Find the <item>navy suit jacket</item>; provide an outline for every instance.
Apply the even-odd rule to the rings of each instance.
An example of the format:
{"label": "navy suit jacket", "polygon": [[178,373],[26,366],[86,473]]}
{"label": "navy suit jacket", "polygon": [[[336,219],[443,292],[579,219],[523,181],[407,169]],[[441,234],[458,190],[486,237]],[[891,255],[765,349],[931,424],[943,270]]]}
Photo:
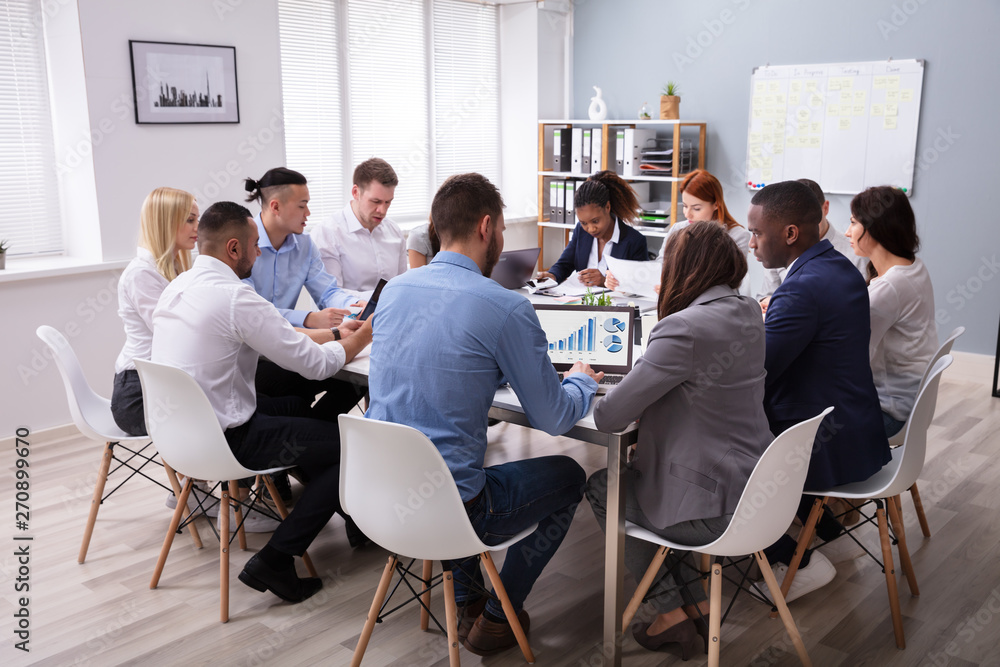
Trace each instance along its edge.
{"label": "navy suit jacket", "polygon": [[805,251],[794,263],[785,279],[773,294],[766,313],[766,360],[765,409],[772,432],[777,435],[800,421],[813,417],[832,404],[836,409],[820,424],[805,485],[807,490],[817,490],[867,479],[890,460],[890,453],[869,360],[870,316],[868,293],[864,280],[851,262],[824,240]]}
{"label": "navy suit jacket", "polygon": [[[549,272],[554,276],[556,281],[561,283],[574,271],[580,271],[586,269],[595,238],[583,230],[582,225],[578,222],[573,232],[573,236],[561,255],[558,261],[549,268]],[[620,259],[643,261],[648,260],[648,253],[646,239],[642,234],[629,225],[617,219],[619,230],[619,241],[613,245],[610,252],[611,256]]]}

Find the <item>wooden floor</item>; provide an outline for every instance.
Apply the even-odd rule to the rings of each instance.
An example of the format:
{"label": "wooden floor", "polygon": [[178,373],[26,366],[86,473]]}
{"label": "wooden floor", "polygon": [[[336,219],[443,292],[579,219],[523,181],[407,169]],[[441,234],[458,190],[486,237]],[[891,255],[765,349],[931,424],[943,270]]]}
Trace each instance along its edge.
{"label": "wooden floor", "polygon": [[[235,575],[266,536],[251,534],[249,551],[232,550],[231,622],[218,623],[218,547],[204,525],[205,550],[194,550],[187,535],[177,537],[157,591],[147,587],[170,514],[163,504],[166,493],[147,482],[132,482],[102,506],[86,564],[75,561],[100,456],[98,446],[78,436],[46,442],[33,441],[31,451],[30,654],[15,650],[11,622],[17,603],[12,516],[3,518],[5,540],[0,549],[0,665],[222,664],[227,665],[347,665],[387,555],[377,547],[352,552],[336,517],[310,550],[324,581],[324,591],[304,603],[292,606],[243,586]],[[984,357],[962,356],[943,378],[927,463],[919,484],[934,537],[922,540],[909,498],[903,500],[909,542],[922,595],[913,598],[902,579],[899,586],[907,644],[904,652],[894,646],[883,572],[867,558],[838,566],[838,577],[828,586],[789,605],[815,665],[1000,665],[1000,399],[990,398],[991,368]],[[579,508],[567,539],[534,588],[525,605],[531,615],[531,642],[539,665],[590,667],[606,664],[600,650],[603,567],[602,536],[586,502]],[[768,620],[766,607],[741,596],[723,628],[722,662],[729,665],[798,665],[779,620]],[[364,664],[373,666],[447,666],[446,640],[439,632],[419,632],[417,609],[409,607],[376,627]],[[487,463],[555,453],[572,455],[590,472],[604,466],[605,450],[562,438],[553,438],[512,425],[491,427]],[[647,652],[629,636],[625,639],[624,664],[638,666],[680,663],[679,655]],[[13,515],[13,450],[6,446],[0,454],[3,476],[0,505]],[[464,665],[524,665],[517,650],[485,660],[461,650]],[[704,655],[687,664],[706,664]],[[439,594],[433,608],[444,610]]]}

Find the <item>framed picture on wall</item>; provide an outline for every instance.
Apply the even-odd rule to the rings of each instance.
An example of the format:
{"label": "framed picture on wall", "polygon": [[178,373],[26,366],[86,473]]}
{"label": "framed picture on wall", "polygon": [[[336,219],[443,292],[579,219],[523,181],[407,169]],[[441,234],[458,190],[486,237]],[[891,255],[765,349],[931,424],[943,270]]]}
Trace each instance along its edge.
{"label": "framed picture on wall", "polygon": [[235,47],[129,40],[136,124],[218,123],[239,123],[239,113],[235,51]]}

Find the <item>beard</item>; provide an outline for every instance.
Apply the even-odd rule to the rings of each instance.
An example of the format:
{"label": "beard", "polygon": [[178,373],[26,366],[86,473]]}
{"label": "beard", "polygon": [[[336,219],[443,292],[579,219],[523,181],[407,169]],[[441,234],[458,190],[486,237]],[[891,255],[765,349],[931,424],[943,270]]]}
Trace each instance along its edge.
{"label": "beard", "polygon": [[234,271],[240,280],[244,280],[251,277],[253,267],[255,258],[253,257],[242,257],[234,269]]}
{"label": "beard", "polygon": [[495,235],[491,235],[489,243],[486,252],[485,265],[483,273],[486,278],[491,277],[492,271],[496,264],[498,263],[500,255],[500,248]]}

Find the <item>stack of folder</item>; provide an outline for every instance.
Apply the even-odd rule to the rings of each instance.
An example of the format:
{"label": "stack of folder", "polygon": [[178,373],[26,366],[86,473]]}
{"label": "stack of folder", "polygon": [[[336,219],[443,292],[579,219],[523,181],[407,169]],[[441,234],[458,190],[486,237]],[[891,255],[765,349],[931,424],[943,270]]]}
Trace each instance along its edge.
{"label": "stack of folder", "polygon": [[667,176],[671,174],[673,169],[673,162],[675,158],[679,160],[679,173],[686,173],[692,170],[696,160],[696,152],[690,141],[681,141],[680,149],[675,153],[674,147],[666,147],[670,144],[659,145],[665,141],[655,140],[655,145],[642,148],[640,158],[640,170],[645,175],[662,175]]}

